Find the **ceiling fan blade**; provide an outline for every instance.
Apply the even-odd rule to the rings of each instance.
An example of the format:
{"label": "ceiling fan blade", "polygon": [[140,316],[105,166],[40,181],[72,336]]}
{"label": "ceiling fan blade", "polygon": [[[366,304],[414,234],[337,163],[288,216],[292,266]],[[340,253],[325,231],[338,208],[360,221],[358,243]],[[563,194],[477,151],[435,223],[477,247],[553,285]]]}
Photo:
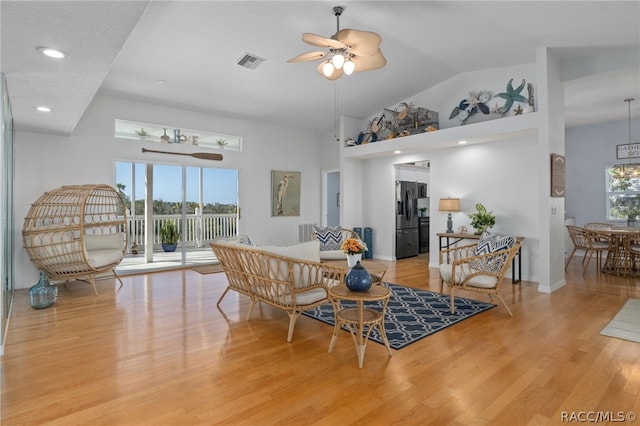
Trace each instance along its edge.
{"label": "ceiling fan blade", "polygon": [[325,62],[321,62],[316,68],[318,73],[324,77],[329,80],[335,80],[341,77],[344,73],[343,69],[334,69],[334,71],[331,76],[327,77],[324,74],[322,68]]}
{"label": "ceiling fan blade", "polygon": [[376,54],[379,49],[382,39],[378,34],[373,32],[350,29],[344,29],[339,31],[336,35],[337,40],[342,41],[345,45],[352,46],[349,52],[359,56],[370,56]]}
{"label": "ceiling fan blade", "polygon": [[318,60],[326,56],[328,52],[323,52],[317,51],[319,52],[309,52],[298,55],[288,60],[287,62],[292,63],[311,61]]}
{"label": "ceiling fan blade", "polygon": [[337,49],[341,49],[346,47],[344,43],[340,41],[331,38],[327,38],[316,34],[310,33],[303,33],[302,40],[307,43],[315,46],[329,48]]}
{"label": "ceiling fan blade", "polygon": [[379,48],[375,55],[367,56],[356,56],[351,59],[355,65],[355,72],[379,69],[385,66],[387,62]]}

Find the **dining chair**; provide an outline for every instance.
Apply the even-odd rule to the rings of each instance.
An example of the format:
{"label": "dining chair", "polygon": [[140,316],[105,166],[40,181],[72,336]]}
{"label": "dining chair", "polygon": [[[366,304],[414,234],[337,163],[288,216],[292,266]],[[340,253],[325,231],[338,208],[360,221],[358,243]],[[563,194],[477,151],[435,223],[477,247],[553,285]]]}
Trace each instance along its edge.
{"label": "dining chair", "polygon": [[589,246],[589,255],[587,259],[587,263],[582,270],[587,269],[591,258],[594,253],[596,254],[596,272],[599,273],[602,266],[603,253],[608,252],[612,246],[611,234],[608,234],[604,228],[599,230],[595,229],[585,228]]}
{"label": "dining chair", "polygon": [[640,259],[640,233],[635,233],[627,236],[624,240],[625,251],[630,258],[630,265],[631,269],[638,270],[638,262]]}
{"label": "dining chair", "polygon": [[583,267],[583,273],[587,270],[592,256],[595,252],[598,263],[596,268],[598,272],[600,271],[602,252],[609,250],[609,242],[606,236],[603,232],[586,229],[587,228],[571,225],[567,225],[569,235],[574,247],[570,254],[565,266],[565,270],[566,270],[576,251],[581,250],[584,252],[582,263]]}

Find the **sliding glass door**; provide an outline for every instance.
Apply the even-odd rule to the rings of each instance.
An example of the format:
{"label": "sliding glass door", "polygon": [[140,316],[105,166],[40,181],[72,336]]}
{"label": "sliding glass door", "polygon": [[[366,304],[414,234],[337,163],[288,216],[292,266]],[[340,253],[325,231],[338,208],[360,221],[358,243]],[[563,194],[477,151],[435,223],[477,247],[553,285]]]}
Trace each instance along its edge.
{"label": "sliding glass door", "polygon": [[[115,162],[116,185],[123,195],[129,209],[129,252],[117,270],[124,273],[186,266],[191,264],[210,263],[215,259],[208,243],[217,237],[236,235],[238,216],[238,171],[234,169],[221,169],[175,165]],[[176,230],[173,241],[169,238],[172,230]]]}

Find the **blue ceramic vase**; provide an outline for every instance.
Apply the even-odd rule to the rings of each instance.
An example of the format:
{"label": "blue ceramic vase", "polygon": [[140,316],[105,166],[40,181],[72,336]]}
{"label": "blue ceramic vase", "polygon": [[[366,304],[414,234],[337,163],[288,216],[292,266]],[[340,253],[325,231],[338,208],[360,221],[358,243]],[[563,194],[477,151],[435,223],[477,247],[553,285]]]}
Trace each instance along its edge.
{"label": "blue ceramic vase", "polygon": [[348,289],[352,291],[368,291],[372,284],[372,280],[370,275],[366,269],[361,265],[359,260],[354,267],[350,270],[345,279],[345,282]]}
{"label": "blue ceramic vase", "polygon": [[29,289],[30,304],[35,309],[43,309],[52,306],[57,301],[58,288],[50,283],[47,276],[44,272],[40,272],[40,281]]}

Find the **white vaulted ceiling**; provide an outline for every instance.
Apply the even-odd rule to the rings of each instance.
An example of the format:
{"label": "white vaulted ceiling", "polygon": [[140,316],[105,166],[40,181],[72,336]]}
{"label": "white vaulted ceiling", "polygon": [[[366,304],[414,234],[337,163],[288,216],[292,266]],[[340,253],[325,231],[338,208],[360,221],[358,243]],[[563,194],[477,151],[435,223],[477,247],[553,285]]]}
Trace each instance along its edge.
{"label": "white vaulted ceiling", "polygon": [[[552,47],[567,66],[566,103],[566,126],[627,119],[627,106],[622,99],[635,96],[633,115],[640,115],[640,2],[580,1],[499,2],[403,1],[79,1],[1,1],[1,69],[6,76],[16,129],[63,135],[71,132],[98,91],[197,111],[325,132],[334,126],[335,84],[315,73],[317,62],[290,64],[286,60],[305,51],[318,50],[300,41],[303,31],[331,37],[337,26],[331,7],[338,5],[346,7],[339,26],[378,32],[382,37],[381,49],[388,62],[381,70],[358,73],[338,79],[340,114],[362,119],[462,72],[535,62],[538,47]],[[71,55],[64,61],[50,61],[35,52],[38,45],[60,48]],[[256,70],[244,69],[235,63],[247,52],[266,59]],[[32,107],[45,103],[53,109],[52,113],[41,115]]]}

